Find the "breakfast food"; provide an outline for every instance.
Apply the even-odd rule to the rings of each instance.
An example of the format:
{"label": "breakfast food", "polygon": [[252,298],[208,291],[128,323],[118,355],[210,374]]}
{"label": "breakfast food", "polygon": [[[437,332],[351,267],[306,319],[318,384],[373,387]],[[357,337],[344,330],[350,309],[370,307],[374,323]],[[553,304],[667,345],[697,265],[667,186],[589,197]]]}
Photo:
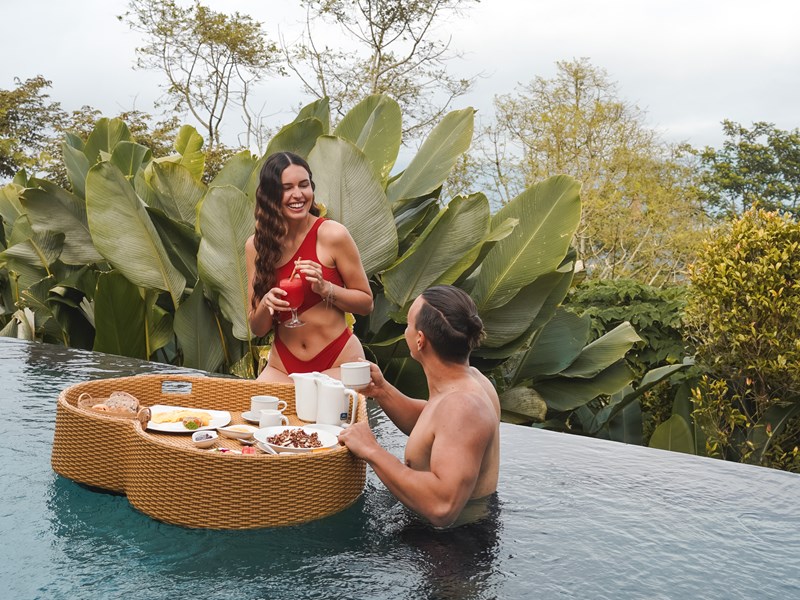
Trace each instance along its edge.
{"label": "breakfast food", "polygon": [[135,417],[139,408],[139,402],[137,398],[126,392],[116,391],[111,393],[109,397],[104,399],[94,399],[90,394],[86,393],[81,394],[78,400],[78,406],[82,408],[88,408],[94,411],[106,413],[110,416],[116,416]]}
{"label": "breakfast food", "polygon": [[152,415],[151,420],[155,424],[183,422],[185,426],[184,419],[193,418],[198,420],[198,427],[203,426],[208,426],[212,420],[212,416],[208,413],[203,411],[190,409],[175,409],[175,410],[160,412]]}
{"label": "breakfast food", "polygon": [[191,430],[195,430],[202,426],[202,422],[201,419],[195,416],[183,417],[182,422],[185,428]]}
{"label": "breakfast food", "polygon": [[316,432],[308,433],[299,427],[294,429],[288,429],[267,438],[267,443],[277,446],[289,448],[302,448],[306,449],[323,447]]}

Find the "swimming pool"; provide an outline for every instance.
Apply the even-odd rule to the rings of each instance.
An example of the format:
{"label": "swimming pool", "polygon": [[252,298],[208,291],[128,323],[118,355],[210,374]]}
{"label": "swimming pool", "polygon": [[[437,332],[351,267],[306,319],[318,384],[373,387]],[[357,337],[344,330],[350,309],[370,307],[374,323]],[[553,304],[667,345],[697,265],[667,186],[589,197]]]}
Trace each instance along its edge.
{"label": "swimming pool", "polygon": [[[503,424],[499,506],[487,522],[450,531],[434,532],[401,508],[369,469],[364,494],[352,507],[332,517],[299,526],[248,531],[193,530],[159,523],[133,509],[125,497],[92,491],[55,474],[49,466],[56,397],[63,387],[88,379],[177,370],[170,366],[0,337],[0,436],[0,598],[203,598],[216,599],[345,598],[416,599],[551,598],[634,599],[747,598],[786,599],[800,596],[800,475]],[[379,441],[399,456],[406,440],[373,405],[369,414]]]}

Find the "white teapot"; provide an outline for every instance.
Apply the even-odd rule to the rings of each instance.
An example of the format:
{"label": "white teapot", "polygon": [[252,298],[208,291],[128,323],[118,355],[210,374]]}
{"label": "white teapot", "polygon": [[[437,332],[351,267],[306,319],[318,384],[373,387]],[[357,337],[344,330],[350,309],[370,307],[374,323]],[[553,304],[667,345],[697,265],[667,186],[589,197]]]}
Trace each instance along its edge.
{"label": "white teapot", "polygon": [[314,422],[316,420],[317,410],[318,388],[317,381],[322,378],[328,378],[328,376],[318,372],[310,372],[308,373],[293,373],[288,376],[293,379],[295,386],[295,408],[297,416],[304,421]]}

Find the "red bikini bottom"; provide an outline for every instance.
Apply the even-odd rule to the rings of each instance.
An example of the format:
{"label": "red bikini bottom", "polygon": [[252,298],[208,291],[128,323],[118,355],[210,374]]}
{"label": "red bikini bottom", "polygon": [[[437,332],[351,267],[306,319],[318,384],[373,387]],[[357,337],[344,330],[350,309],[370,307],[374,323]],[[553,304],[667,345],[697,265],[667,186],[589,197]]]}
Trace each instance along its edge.
{"label": "red bikini bottom", "polygon": [[306,361],[298,359],[293,354],[276,334],[273,345],[279,356],[282,362],[287,374],[298,373],[304,373],[316,371],[321,372],[332,367],[338,357],[348,341],[353,334],[347,326],[339,337],[335,339],[310,360]]}

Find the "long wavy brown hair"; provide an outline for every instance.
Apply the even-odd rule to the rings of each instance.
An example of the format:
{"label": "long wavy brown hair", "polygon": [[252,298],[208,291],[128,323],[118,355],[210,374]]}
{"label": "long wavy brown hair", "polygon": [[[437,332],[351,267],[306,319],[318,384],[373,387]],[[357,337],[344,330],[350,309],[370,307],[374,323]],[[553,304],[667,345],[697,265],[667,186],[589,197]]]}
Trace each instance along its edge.
{"label": "long wavy brown hair", "polygon": [[[276,272],[282,253],[282,244],[287,231],[287,224],[281,210],[283,195],[282,173],[290,165],[302,166],[308,173],[313,192],[315,186],[309,165],[302,157],[290,152],[281,152],[270,155],[261,169],[259,186],[256,194],[254,247],[256,251],[255,270],[253,285],[252,308],[256,307],[261,299],[276,283]],[[320,212],[313,200],[310,212],[315,216],[319,216]]]}

